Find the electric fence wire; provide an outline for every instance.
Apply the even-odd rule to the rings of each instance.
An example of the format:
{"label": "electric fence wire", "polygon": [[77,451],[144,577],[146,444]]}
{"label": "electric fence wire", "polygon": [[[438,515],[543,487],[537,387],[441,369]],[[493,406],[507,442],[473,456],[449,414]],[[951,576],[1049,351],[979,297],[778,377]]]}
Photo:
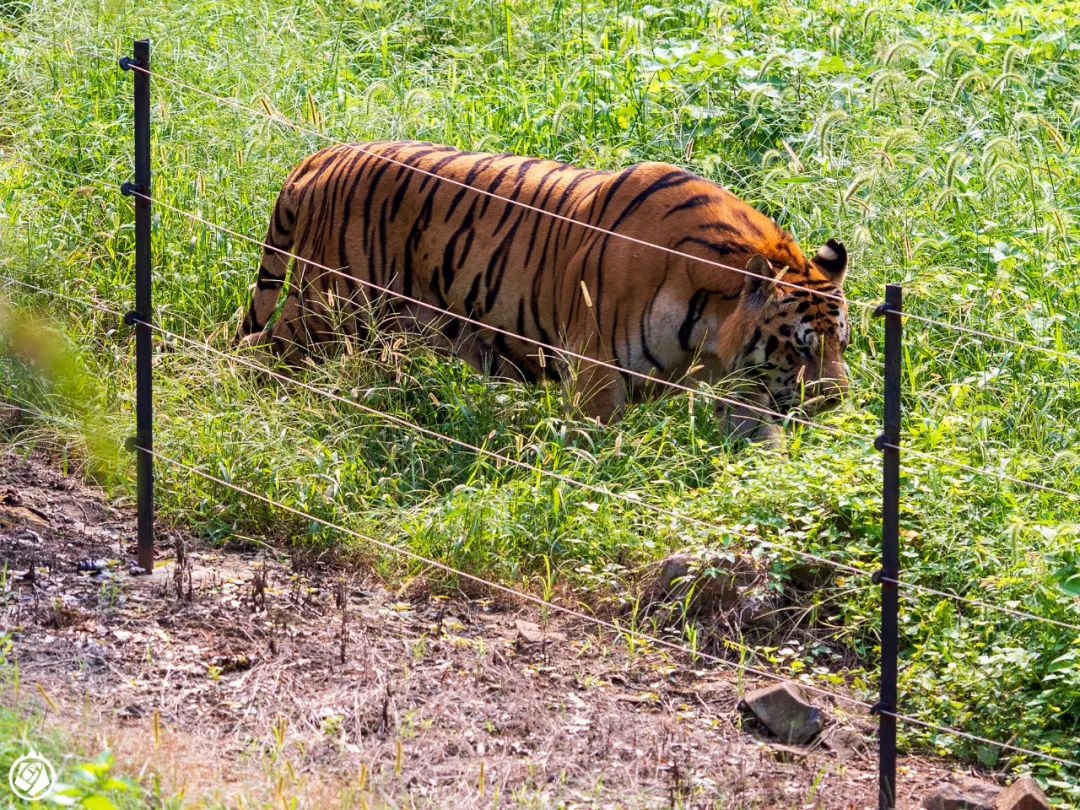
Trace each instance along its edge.
{"label": "electric fence wire", "polygon": [[[131,68],[166,83],[203,96],[220,105],[229,106],[282,125],[299,133],[319,139],[330,145],[356,149],[371,156],[478,194],[497,199],[505,204],[525,208],[541,215],[564,221],[574,225],[692,261],[727,270],[774,284],[803,290],[808,289],[799,284],[754,273],[745,269],[701,257],[584,222],[470,185],[366,149],[357,144],[341,142],[326,134],[298,124],[279,114],[214,94],[197,86],[168,75],[132,64]],[[1063,360],[1080,363],[1080,354],[1054,349],[1014,338],[909,312],[902,312],[902,317],[939,328],[955,331],[1041,353]],[[65,48],[101,59],[115,59],[115,56],[51,39],[32,32],[22,32],[0,25],[0,29],[16,35],[25,35],[60,48]],[[851,299],[824,291],[810,289],[810,293],[881,314],[888,312],[881,304]]]}
{"label": "electric fence wire", "polygon": [[[790,414],[784,414],[771,409],[632,370],[528,337],[494,326],[355,276],[308,259],[175,206],[133,190],[131,195],[140,197],[204,226],[259,246],[331,274],[343,277],[382,294],[420,306],[441,315],[536,346],[542,352],[545,348],[554,355],[564,356],[644,380],[649,383],[700,396],[708,400],[768,417],[864,442],[865,438],[853,432]],[[1023,479],[994,469],[978,467],[911,448],[903,448],[890,443],[882,443],[883,447],[900,450],[924,460],[933,461],[968,472],[1057,495],[1073,500],[1080,498],[1080,494],[1060,488]],[[43,169],[62,172],[82,181],[110,188],[110,184],[100,179],[81,175],[46,165],[20,155],[10,155],[15,159]]]}
{"label": "electric fence wire", "polygon": [[[728,534],[779,553],[785,553],[861,577],[870,577],[871,573],[850,565],[748,534],[681,512],[672,511],[625,493],[615,492],[604,487],[579,480],[567,475],[533,465],[523,461],[439,432],[281,373],[243,356],[225,352],[205,343],[135,318],[135,323],[143,323],[164,337],[215,356],[227,362],[235,362],[287,385],[303,389],[322,397],[341,403],[410,431],[463,448],[502,463],[557,480],[568,485],[646,509],[675,522],[685,521],[704,529]],[[903,590],[939,597],[1012,616],[1016,618],[1060,627],[1080,634],[1080,626],[1066,622],[967,596],[928,587],[920,584],[883,577],[885,581],[895,584]],[[1,280],[81,305],[95,307],[118,318],[124,317],[118,310],[103,304],[84,300],[1,274]]]}
{"label": "electric fence wire", "polygon": [[[785,676],[688,647],[657,636],[639,631],[495,582],[459,569],[442,562],[378,539],[280,502],[159,452],[136,445],[133,450],[147,454],[163,463],[180,469],[245,496],[387,551],[478,584],[507,596],[527,602],[612,632],[618,637],[630,637],[663,649],[711,662],[719,666],[778,682],[788,680]],[[1080,768],[1080,763],[1041,751],[995,740],[904,714],[881,709],[874,704],[800,681],[800,687],[812,693],[873,712],[878,711],[902,722],[1014,753]],[[49,415],[20,406],[0,402],[0,407],[29,413],[44,419],[51,419]]]}

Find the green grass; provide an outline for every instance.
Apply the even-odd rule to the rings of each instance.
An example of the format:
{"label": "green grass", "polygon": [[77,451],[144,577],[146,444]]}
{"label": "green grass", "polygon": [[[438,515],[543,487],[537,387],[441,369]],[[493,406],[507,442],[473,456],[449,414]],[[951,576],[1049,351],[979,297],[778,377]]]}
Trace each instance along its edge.
{"label": "green grass", "polygon": [[[46,713],[35,707],[37,701],[20,692],[17,671],[8,659],[12,644],[8,634],[0,634],[0,694],[4,695],[0,708],[0,799],[7,808],[41,807],[43,801],[46,805],[83,807],[95,810],[125,810],[151,806],[166,808],[179,805],[145,789],[132,780],[117,773],[111,753],[107,749],[88,757],[82,745],[59,732],[55,720],[50,721]],[[20,799],[12,792],[8,777],[9,771],[20,757],[36,754],[47,759],[54,769],[55,781],[46,799],[29,802]],[[42,693],[50,703],[53,699]]]}
{"label": "green grass", "polygon": [[46,757],[57,769],[57,786],[52,795],[70,805],[92,807],[96,810],[117,810],[144,807],[149,797],[133,781],[114,775],[112,756],[106,751],[92,759],[76,756],[61,736],[41,729],[39,717],[8,706],[0,706],[0,769],[5,777],[0,783],[0,801],[8,801],[7,807],[27,808],[41,805],[20,800],[11,791],[7,777],[9,769],[18,758],[33,752]]}
{"label": "green grass", "polygon": [[[155,70],[341,139],[418,138],[464,147],[544,155],[604,169],[647,158],[678,163],[723,183],[789,228],[808,249],[835,235],[852,250],[848,296],[876,303],[886,282],[903,282],[909,311],[1075,353],[1080,347],[1077,202],[1080,198],[1080,2],[680,3],[672,10],[642,2],[390,2],[94,3],[63,1],[4,4],[0,25],[115,54],[127,53],[132,35],[153,38]],[[702,406],[679,397],[635,409],[606,430],[568,419],[558,389],[491,385],[462,367],[387,339],[309,372],[309,381],[441,432],[717,525],[712,531],[508,467],[172,344],[160,356],[156,375],[157,449],[275,498],[484,576],[543,592],[545,578],[592,606],[636,584],[643,566],[676,547],[746,545],[746,534],[874,570],[879,546],[879,461],[871,446],[881,413],[881,324],[859,309],[849,354],[854,392],[843,408],[819,420],[864,439],[797,429],[779,455],[726,445]],[[1073,491],[1080,488],[1080,365],[909,321],[904,346],[905,443],[917,450]],[[903,707],[923,719],[1073,758],[1080,725],[1080,640],[1074,632],[920,596],[902,604]],[[1078,623],[1080,503],[920,459],[906,458],[903,501],[905,579]],[[7,396],[64,418],[67,431],[38,424],[13,439],[60,443],[123,493],[130,491],[130,464],[107,441],[131,431],[132,340],[112,315],[9,290],[21,307],[49,318],[62,346],[43,360],[27,349],[27,327],[8,326],[3,378]],[[16,34],[0,34],[0,143],[5,151],[118,186],[131,172],[130,77],[105,61]],[[159,81],[153,89],[155,197],[259,237],[278,187],[291,165],[324,142]],[[131,205],[118,192],[0,159],[1,272],[125,310],[132,297]],[[156,306],[163,326],[225,347],[258,262],[254,247],[158,208],[155,214]],[[161,465],[160,512],[219,538],[255,536],[315,546],[346,540]],[[841,655],[862,661],[872,686],[878,622],[875,590],[840,576],[813,593],[799,593],[810,632],[829,641],[777,660],[789,670],[822,671]],[[1080,801],[1080,773],[921,732],[908,742],[1006,768],[1032,769],[1064,801]],[[794,556],[768,553],[773,587],[789,594]],[[358,548],[389,579],[414,572],[403,560]]]}

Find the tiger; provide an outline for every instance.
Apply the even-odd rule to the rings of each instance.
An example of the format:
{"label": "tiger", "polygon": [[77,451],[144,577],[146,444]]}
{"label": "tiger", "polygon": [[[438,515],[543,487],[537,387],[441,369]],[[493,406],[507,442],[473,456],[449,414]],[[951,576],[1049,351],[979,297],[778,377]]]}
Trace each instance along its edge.
{"label": "tiger", "polygon": [[643,161],[618,171],[591,170],[537,157],[469,152],[427,142],[379,141],[329,146],[310,155],[291,170],[275,201],[250,302],[237,333],[240,345],[265,347],[289,365],[337,336],[370,328],[374,310],[380,327],[426,334],[439,349],[455,354],[481,373],[525,383],[562,379],[587,416],[606,424],[622,415],[626,404],[655,396],[665,381],[715,382],[738,375],[752,385],[746,406],[717,408],[733,432],[753,438],[763,410],[784,416],[796,408],[809,417],[837,404],[849,388],[843,353],[851,338],[843,287],[848,255],[843,243],[831,238],[808,261],[789,232],[724,187],[673,164]]}

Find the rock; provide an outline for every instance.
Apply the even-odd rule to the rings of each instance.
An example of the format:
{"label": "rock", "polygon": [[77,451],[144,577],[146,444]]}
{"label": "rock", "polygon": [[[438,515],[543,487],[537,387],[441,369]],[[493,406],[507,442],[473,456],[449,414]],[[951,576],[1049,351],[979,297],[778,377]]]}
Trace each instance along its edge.
{"label": "rock", "polygon": [[821,736],[821,741],[826,748],[842,760],[852,760],[867,753],[871,746],[866,737],[854,729],[836,724],[832,724]]}
{"label": "rock", "polygon": [[660,592],[659,596],[666,601],[687,602],[687,611],[693,614],[732,609],[738,604],[741,591],[753,584],[758,578],[756,566],[750,559],[736,554],[712,554],[707,556],[693,552],[677,552],[661,561],[657,584]]}
{"label": "rock", "polygon": [[778,605],[775,598],[767,597],[756,593],[749,596],[743,596],[733,618],[738,626],[754,628],[764,631],[769,631],[777,629],[783,621],[783,614],[777,610]]}
{"label": "rock", "polygon": [[47,515],[30,507],[0,505],[0,526],[6,527],[11,526],[22,526],[28,522],[39,526],[48,526]]}
{"label": "rock", "polygon": [[804,744],[820,732],[824,724],[823,715],[817,708],[807,702],[800,689],[796,684],[787,681],[746,693],[742,702],[766,727],[769,731],[783,742],[790,744]]}
{"label": "rock", "polygon": [[538,625],[529,621],[519,619],[515,621],[515,626],[518,632],[518,641],[533,645],[540,645],[553,642],[566,640],[565,634],[555,631],[545,631]]}
{"label": "rock", "polygon": [[961,791],[992,806],[999,795],[1004,790],[1001,786],[969,775],[957,774],[950,779]]}
{"label": "rock", "polygon": [[993,805],[980,797],[964,791],[952,784],[945,784],[940,786],[923,799],[922,807],[926,810],[993,810]]}
{"label": "rock", "polygon": [[1017,780],[1006,790],[999,795],[993,806],[993,810],[1049,810],[1049,804],[1047,798],[1037,783],[1031,778],[1026,776]]}

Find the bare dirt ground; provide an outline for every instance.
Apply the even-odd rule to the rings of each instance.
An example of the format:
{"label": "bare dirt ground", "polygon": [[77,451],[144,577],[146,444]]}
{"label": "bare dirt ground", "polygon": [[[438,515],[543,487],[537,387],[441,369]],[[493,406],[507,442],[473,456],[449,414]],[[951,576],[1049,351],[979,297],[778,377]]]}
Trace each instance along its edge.
{"label": "bare dirt ground", "polygon": [[[166,538],[153,576],[131,575],[133,517],[78,480],[61,476],[40,459],[8,456],[0,460],[0,561],[8,570],[0,600],[1,626],[13,634],[22,698],[40,700],[67,734],[91,747],[109,745],[129,772],[196,806],[401,807],[657,807],[876,808],[876,763],[871,721],[815,699],[830,719],[822,738],[806,748],[781,746],[739,715],[740,692],[754,686],[721,669],[697,669],[657,651],[632,650],[609,634],[507,602],[395,595],[360,572],[283,554],[216,549],[175,532]],[[944,764],[908,757],[902,765],[900,807],[917,807],[919,798],[949,775]]]}

